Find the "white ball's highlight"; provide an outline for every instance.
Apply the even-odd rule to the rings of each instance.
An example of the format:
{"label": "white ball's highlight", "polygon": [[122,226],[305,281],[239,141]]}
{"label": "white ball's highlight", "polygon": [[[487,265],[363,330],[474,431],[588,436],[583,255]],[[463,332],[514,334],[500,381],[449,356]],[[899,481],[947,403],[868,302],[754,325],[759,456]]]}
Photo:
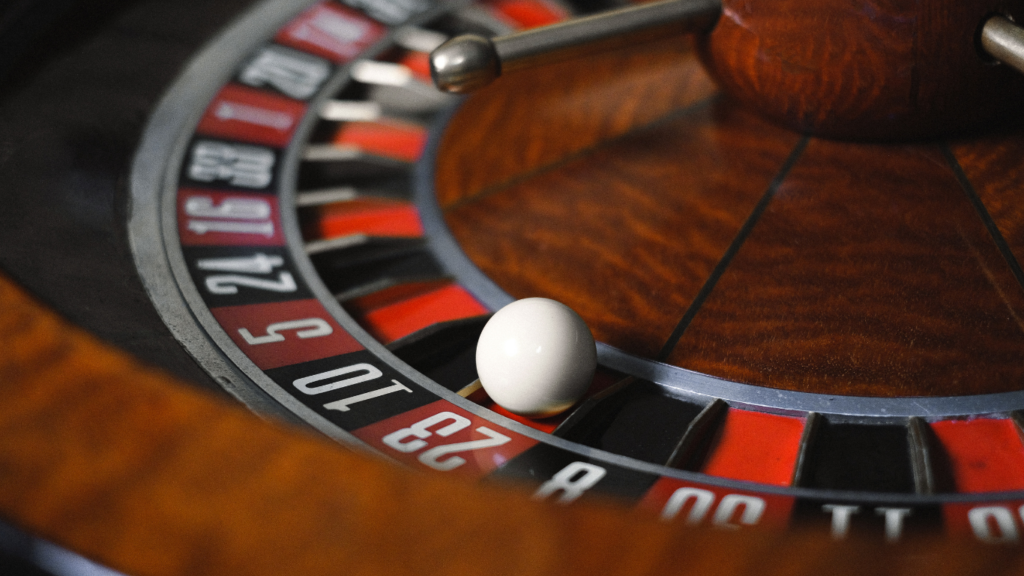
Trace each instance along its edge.
{"label": "white ball's highlight", "polygon": [[482,386],[493,400],[510,412],[531,417],[542,417],[554,415],[572,406],[589,389],[596,366],[596,346],[589,328],[572,309],[556,301],[543,298],[528,298],[510,304],[498,311],[486,324],[479,339],[476,354],[477,369]]}

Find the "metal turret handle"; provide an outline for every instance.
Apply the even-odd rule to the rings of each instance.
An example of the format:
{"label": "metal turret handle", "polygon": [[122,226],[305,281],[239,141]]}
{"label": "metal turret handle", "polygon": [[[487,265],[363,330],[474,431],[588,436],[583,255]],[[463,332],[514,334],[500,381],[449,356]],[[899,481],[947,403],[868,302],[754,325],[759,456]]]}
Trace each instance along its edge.
{"label": "metal turret handle", "polygon": [[721,0],[661,0],[657,2],[613,10],[492,39],[473,34],[457,36],[438,47],[430,55],[431,72],[436,85],[442,90],[458,93],[469,92],[487,85],[505,72],[536,66],[590,52],[675,34],[705,32],[713,28],[721,12]]}
{"label": "metal turret handle", "polygon": [[988,19],[983,26],[981,36],[981,46],[991,56],[997,60],[1014,68],[1024,74],[1024,29],[1009,19],[1003,16],[996,15]]}

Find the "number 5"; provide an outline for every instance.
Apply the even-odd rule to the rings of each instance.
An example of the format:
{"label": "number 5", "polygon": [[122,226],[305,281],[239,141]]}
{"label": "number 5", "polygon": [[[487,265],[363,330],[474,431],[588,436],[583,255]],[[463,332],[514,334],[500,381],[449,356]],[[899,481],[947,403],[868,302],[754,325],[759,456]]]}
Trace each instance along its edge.
{"label": "number 5", "polygon": [[266,329],[267,335],[254,336],[245,327],[237,330],[249,345],[256,345],[284,341],[286,337],[279,332],[290,330],[297,330],[296,336],[300,339],[305,339],[326,336],[333,333],[333,328],[324,320],[320,318],[309,318],[298,320],[281,322],[270,324]]}

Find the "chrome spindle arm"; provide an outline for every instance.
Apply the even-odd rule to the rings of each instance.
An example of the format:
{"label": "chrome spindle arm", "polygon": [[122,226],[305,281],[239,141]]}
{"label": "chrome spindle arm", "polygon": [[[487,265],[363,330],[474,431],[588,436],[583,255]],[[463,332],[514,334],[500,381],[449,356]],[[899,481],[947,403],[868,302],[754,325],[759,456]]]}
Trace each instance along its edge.
{"label": "chrome spindle arm", "polygon": [[721,12],[721,0],[661,0],[656,2],[614,10],[491,39],[472,34],[455,37],[437,48],[430,54],[431,72],[436,85],[442,90],[459,93],[468,92],[487,85],[503,73],[556,61],[584,53],[675,34],[705,32],[713,28]]}
{"label": "chrome spindle arm", "polygon": [[996,15],[988,19],[982,28],[981,41],[982,48],[995,59],[1024,73],[1024,28],[1005,17]]}

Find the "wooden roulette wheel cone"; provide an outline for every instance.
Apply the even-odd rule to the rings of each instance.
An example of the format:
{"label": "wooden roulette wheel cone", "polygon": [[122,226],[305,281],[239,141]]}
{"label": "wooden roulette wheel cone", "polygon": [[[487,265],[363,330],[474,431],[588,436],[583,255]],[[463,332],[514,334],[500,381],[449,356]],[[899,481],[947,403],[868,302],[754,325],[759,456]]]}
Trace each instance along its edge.
{"label": "wooden roulette wheel cone", "polygon": [[[1020,89],[1017,72],[986,62],[974,39],[989,13],[1007,7],[973,6],[977,17],[875,18],[865,3],[833,15],[820,3],[785,14],[727,2],[723,9],[737,12],[695,41],[700,59],[723,84],[718,94],[685,42],[661,39],[618,52],[594,53],[584,66],[568,60],[529,72],[514,72],[471,98],[453,119],[438,154],[438,198],[448,226],[471,260],[514,297],[544,296],[564,302],[583,316],[612,359],[621,351],[681,369],[680,382],[696,372],[720,378],[705,390],[721,398],[730,381],[772,389],[791,400],[774,405],[783,411],[813,394],[824,402],[806,410],[844,413],[820,431],[819,456],[789,455],[838,472],[781,475],[775,480],[795,486],[942,493],[985,490],[962,474],[951,430],[1013,421],[1007,403],[972,412],[972,401],[1020,391],[1021,230],[1009,207],[1020,195],[1020,173],[1007,165],[1021,150],[1013,113],[995,127],[990,111],[1004,108]],[[936,52],[956,50],[963,75],[980,80],[960,85],[954,73],[930,75],[929,83],[949,82],[950,95],[909,100],[908,84],[875,80],[887,74],[919,76],[939,58],[926,50],[912,55],[896,46],[859,37],[851,30],[899,21],[911,27],[951,22],[965,42]],[[924,476],[913,464],[890,466],[837,455],[871,450],[846,444],[863,416],[879,417],[876,432],[901,445],[892,454],[909,463],[917,446],[944,462]],[[851,39],[829,34],[805,43],[756,37],[762,21],[850,29]],[[653,461],[671,454],[672,445],[644,452],[566,431],[571,439]],[[874,95],[855,98],[844,112],[823,94],[846,96],[840,78]],[[706,455],[678,465],[688,470],[725,470]],[[912,404],[895,428],[884,431],[883,419]],[[769,473],[730,471],[735,477],[766,482]],[[738,35],[750,53],[715,38]],[[790,66],[787,49],[805,58],[804,66]],[[779,88],[805,81],[803,90]],[[969,94],[980,84],[995,87]]]}
{"label": "wooden roulette wheel cone", "polygon": [[[440,178],[437,192],[452,231],[479,266],[508,291],[544,291],[581,302],[580,310],[607,342],[632,352],[684,370],[697,365],[707,374],[773,391],[806,385],[820,393],[823,378],[841,383],[825,395],[839,394],[845,381],[847,392],[862,393],[866,389],[884,402],[905,390],[892,388],[894,380],[927,389],[962,358],[976,356],[968,346],[1004,342],[977,364],[988,367],[990,377],[977,380],[987,393],[1013,387],[1015,341],[1000,336],[1013,328],[1013,321],[991,311],[1018,310],[1012,270],[998,267],[1016,247],[1012,239],[999,246],[986,223],[957,228],[965,209],[973,206],[968,195],[946,229],[941,257],[954,262],[971,261],[978,265],[966,296],[950,295],[956,307],[935,293],[916,293],[919,284],[897,285],[890,295],[913,297],[883,301],[878,308],[866,311],[848,304],[863,304],[865,300],[850,299],[850,284],[837,283],[826,299],[841,320],[855,316],[869,320],[840,335],[854,345],[844,354],[822,354],[838,347],[826,338],[802,338],[822,315],[801,316],[800,307],[809,304],[798,291],[811,285],[806,278],[831,275],[836,280],[851,279],[840,265],[844,258],[856,260],[858,247],[877,247],[869,233],[838,245],[813,239],[814,229],[837,229],[835,221],[808,222],[800,216],[787,221],[787,215],[806,213],[804,204],[787,213],[786,198],[817,198],[792,186],[797,175],[805,182],[821,182],[820,174],[835,175],[842,163],[888,167],[881,158],[894,155],[891,165],[901,172],[901,161],[910,158],[926,175],[923,179],[904,177],[898,183],[943,181],[945,199],[964,192],[949,183],[963,186],[954,165],[959,165],[993,214],[991,219],[998,230],[1001,218],[990,195],[1004,191],[1008,177],[1012,194],[1012,172],[1000,168],[1013,157],[1013,138],[986,137],[1000,145],[988,148],[965,144],[935,145],[929,150],[830,143],[776,127],[715,94],[717,90],[702,71],[685,43],[661,43],[591,61],[590,69],[574,76],[571,65],[548,72],[550,81],[511,85],[512,77],[505,79],[506,104],[485,96],[469,100],[449,124],[436,171]],[[666,526],[650,517],[596,505],[565,509],[528,502],[528,494],[471,487],[460,481],[400,470],[341,451],[298,433],[280,430],[194,392],[184,392],[162,378],[140,371],[124,358],[74,334],[45,313],[39,313],[14,290],[4,289],[12,361],[4,364],[4,385],[10,396],[0,413],[8,430],[3,469],[9,473],[2,503],[4,516],[18,524],[132,574],[161,574],[203,571],[213,573],[315,571],[322,567],[395,573],[452,570],[451,557],[463,559],[455,567],[466,572],[509,570],[519,572],[620,571],[624,573],[714,569],[736,573],[765,568],[761,558],[768,555],[796,558],[799,564],[779,563],[779,573],[839,566],[852,571],[873,563],[900,562],[920,551],[924,560],[907,569],[992,572],[1005,567],[1012,570],[1013,553],[969,544],[923,543],[916,549],[916,537],[907,536],[906,548],[884,548],[889,518],[906,519],[907,513],[866,510],[860,518],[876,519],[866,540],[855,534],[846,543],[833,543],[829,527],[837,513],[821,514],[823,502],[806,499],[819,515],[814,533],[723,536],[713,531],[691,533],[682,525],[688,514],[679,514],[679,523]],[[904,454],[896,480],[868,486],[886,494],[885,502],[930,498],[928,490],[958,496],[962,492],[978,491],[948,509],[967,531],[971,510],[983,510],[983,534],[995,540],[1012,534],[1001,530],[999,511],[1012,510],[1012,496],[985,494],[1002,489],[1018,490],[1014,475],[996,475],[1000,485],[960,484],[956,476],[951,489],[942,477],[922,482],[920,452]],[[293,110],[302,99],[288,96],[273,86],[240,84],[260,75],[233,75],[237,70],[229,67],[216,70],[217,83],[198,102],[184,108],[192,124],[183,129],[181,148],[163,158],[190,159],[192,139],[228,138],[222,131],[215,134],[208,123],[196,128],[215,94],[231,83],[229,95],[257,92],[261,97],[246,104],[287,101],[276,112]],[[262,31],[258,42],[252,39],[254,54],[238,54],[232,65],[244,66],[291,57],[310,71],[323,70],[314,64],[337,45],[299,44],[309,38],[308,20],[293,21],[283,17],[279,27]],[[766,483],[767,477],[735,477],[739,474],[768,468],[730,465],[728,459],[708,460],[696,451],[672,459],[678,468],[665,472],[667,478],[700,484],[703,472],[707,478],[726,478],[723,486],[743,486],[761,495],[759,484],[740,484],[745,481]],[[806,496],[816,489],[850,489],[836,480],[837,465],[809,452],[829,474],[794,475],[794,466],[777,466],[779,488],[765,491],[774,495],[788,490]],[[871,331],[904,307],[913,315],[920,311],[918,300],[956,314],[925,318],[939,330],[922,340],[912,330],[891,342],[886,340],[887,329]],[[391,358],[382,350],[391,324],[375,323],[381,317],[366,299],[354,304],[346,299],[347,330],[379,330],[376,358]],[[595,192],[586,177],[601,175],[627,194],[615,210],[603,211],[599,202],[579,202],[558,206],[559,192],[572,191],[578,201]],[[583,437],[581,452],[618,465],[624,462],[642,471],[651,469],[650,461],[613,450]],[[926,358],[948,361],[912,364],[918,371],[898,381],[892,378],[894,363],[872,345],[914,357],[923,347]],[[934,422],[903,414],[885,433],[892,437],[918,430],[911,447],[933,446],[920,430]],[[246,262],[215,262],[209,265],[258,268],[298,254],[304,245],[286,254],[268,254],[267,244],[258,244]],[[213,182],[211,190],[183,187],[184,193],[202,197],[197,213],[218,205],[222,194],[241,193],[225,182]],[[516,238],[516,224],[501,223],[501,213],[480,202],[506,203],[525,214],[539,208],[521,229],[526,237]],[[887,286],[903,275],[886,276],[885,258],[882,265],[853,281],[853,288]],[[1012,420],[1006,410],[971,413],[979,418],[958,418],[956,414],[944,413],[954,429],[962,422],[995,420],[1005,429]],[[759,411],[736,401],[728,409],[706,412],[725,416],[725,420],[703,419],[704,424],[729,423]],[[877,231],[907,213],[885,204],[880,214],[864,213],[861,221],[878,221]],[[742,321],[743,329],[733,331],[734,339],[706,336],[718,326],[726,333],[734,320],[751,311],[762,314],[757,322]],[[839,191],[852,199],[864,192],[854,184],[888,181],[884,170],[863,170],[869,176]],[[806,408],[796,407],[797,439],[784,447],[791,451],[800,445],[801,430],[816,418]],[[622,235],[624,229],[641,232],[641,238],[670,248],[631,253],[636,238]],[[809,267],[790,248],[818,242],[820,258]],[[171,291],[204,290],[206,277],[188,284],[178,276],[160,287]],[[263,322],[246,326],[251,337],[271,337],[270,325],[283,319],[244,318]],[[920,262],[922,246],[932,241],[910,236],[908,257],[897,263]],[[683,290],[651,291],[659,276],[686,280]],[[167,182],[191,177],[185,166],[168,162],[162,175]],[[210,309],[225,312],[223,303],[191,307],[178,321],[191,314],[211,316]],[[311,9],[314,15],[349,13],[333,1]],[[491,415],[482,424],[507,426],[536,440],[539,436]],[[437,393],[457,411],[476,409],[442,390]],[[937,501],[928,500],[913,516],[931,522]],[[782,256],[747,250],[752,246],[773,247],[773,234],[763,235],[774,230]],[[539,195],[555,202],[551,205],[539,202],[536,185],[547,179],[555,193]],[[963,328],[989,326],[997,320],[1001,323],[978,340]],[[956,273],[960,268],[945,262],[923,270],[938,274]],[[982,186],[976,174],[994,166],[999,177]],[[380,51],[365,58],[392,65],[394,52]],[[616,282],[591,281],[579,273],[594,269]],[[673,183],[673,196],[650,196],[660,183]],[[204,331],[238,334],[238,326],[206,325]],[[700,227],[671,220],[679,214],[704,219]],[[220,291],[227,284],[244,288],[242,281],[219,278],[212,284]],[[789,357],[776,354],[788,347],[768,345],[785,341],[805,343],[805,347],[788,346]],[[593,227],[585,234],[568,233],[565,223]],[[472,227],[474,218],[497,243],[491,244]],[[615,80],[623,62],[635,64],[624,80]],[[735,362],[736,357],[758,359],[758,352],[764,352],[761,365]],[[319,118],[324,120],[332,138],[341,121]],[[309,375],[293,376],[281,386],[296,391],[295,382]],[[160,242],[186,235],[174,226]],[[945,211],[929,204],[920,213],[934,216]],[[238,106],[222,113],[220,119],[237,119]],[[340,485],[324,480],[325,469],[329,476],[345,477]],[[681,243],[664,228],[690,235]],[[577,266],[571,258],[590,255],[598,256]],[[850,424],[842,421],[826,431],[834,441],[836,429]],[[506,102],[518,102],[520,115],[517,120]],[[525,564],[510,563],[510,549],[529,552],[512,556]],[[188,245],[195,252],[225,248]],[[407,371],[395,375],[412,389],[408,375]],[[754,301],[752,287],[758,288],[765,301]],[[297,145],[286,152],[300,158],[302,148]],[[276,43],[265,53],[264,40],[273,37]],[[275,288],[287,285],[278,275],[273,277]],[[187,221],[187,202],[182,202],[182,223]],[[566,442],[542,440],[562,450]],[[887,492],[894,484],[901,492],[895,498]],[[752,462],[757,451],[746,451],[746,463]],[[567,283],[558,268],[575,275]],[[241,345],[228,344],[220,350],[241,350]],[[896,240],[905,239],[905,229],[897,228]],[[361,80],[356,95],[370,90]],[[871,508],[886,507],[866,496]],[[757,265],[772,268],[772,275],[757,270]],[[924,169],[938,160],[939,172]],[[599,298],[581,287],[597,287]],[[720,565],[722,557],[736,559],[735,563]],[[780,318],[790,321],[791,331],[784,329]],[[673,247],[684,246],[682,261]],[[171,250],[183,250],[172,241],[166,241]],[[867,359],[866,369],[850,370]],[[488,459],[480,457],[472,463],[482,466]],[[301,238],[310,243],[331,238]],[[197,260],[225,256],[202,254]],[[954,548],[947,556],[932,552]],[[437,391],[423,384],[415,390]],[[949,386],[962,392],[956,379]],[[389,30],[388,40],[401,36]],[[866,476],[849,475],[862,483]],[[836,499],[851,495],[828,493]],[[704,305],[686,312],[697,301]],[[243,113],[249,119],[267,117]],[[497,257],[486,254],[496,246]],[[845,518],[856,516],[848,507]],[[668,313],[658,306],[675,307]],[[767,375],[768,381],[750,382]],[[254,139],[267,139],[263,131]],[[198,229],[211,230],[209,222]],[[711,523],[713,512],[703,519]],[[392,450],[388,456],[403,457]],[[780,415],[768,409],[763,414]]]}
{"label": "wooden roulette wheel cone", "polygon": [[798,2],[791,4],[767,4],[754,1],[723,2],[723,14],[713,32],[699,39],[701,58],[723,89],[772,120],[800,132],[831,138],[880,141],[919,140],[983,131],[1018,118],[1015,106],[1024,88],[1024,80],[1008,66],[997,66],[981,47],[980,38],[984,23],[991,15],[1020,13],[1024,6],[1011,2],[956,2],[925,6],[910,2]]}

